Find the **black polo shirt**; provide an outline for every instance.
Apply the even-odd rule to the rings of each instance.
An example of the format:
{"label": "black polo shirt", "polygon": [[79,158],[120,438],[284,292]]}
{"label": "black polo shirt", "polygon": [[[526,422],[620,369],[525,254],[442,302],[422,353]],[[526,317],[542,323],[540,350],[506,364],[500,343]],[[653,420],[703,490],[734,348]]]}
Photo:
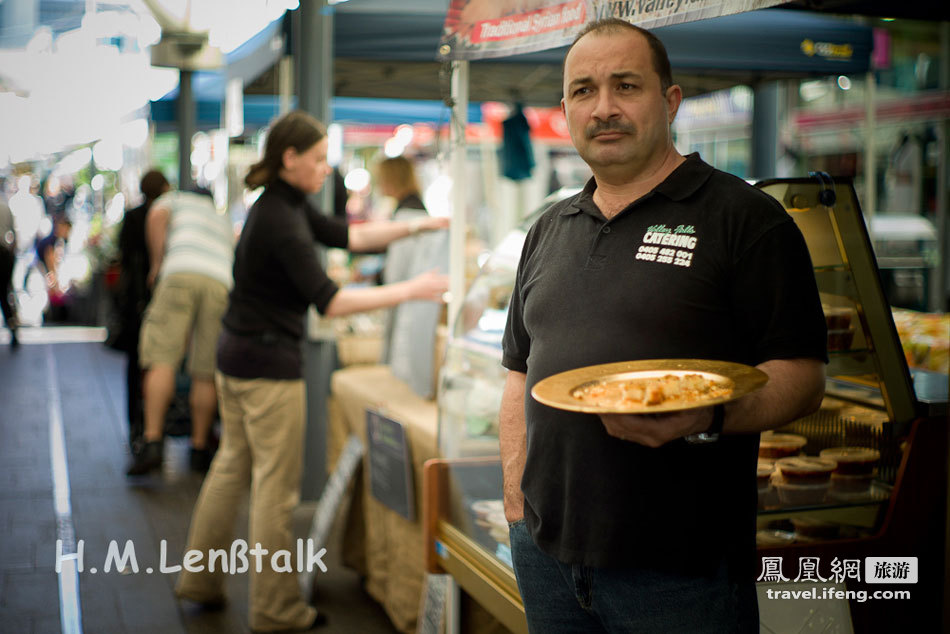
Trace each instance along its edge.
{"label": "black polo shirt", "polygon": [[318,242],[331,247],[345,248],[348,243],[348,227],[344,221],[323,215],[308,203],[304,194],[281,179],[265,189],[250,210],[236,248],[233,271],[234,284],[223,321],[224,327],[217,354],[218,369],[228,375],[243,378],[297,379],[302,376],[300,343],[304,330],[304,319],[308,306],[312,303],[322,314],[339,287],[329,278],[317,258],[313,243]]}
{"label": "black polo shirt", "polygon": [[772,359],[811,358],[827,360],[825,323],[808,251],[796,224],[776,200],[732,175],[713,169],[694,153],[661,184],[608,221],[593,202],[594,178],[580,194],[552,206],[529,231],[522,253],[503,342],[505,368],[527,373],[526,410],[528,455],[522,484],[528,528],[541,548],[563,562],[599,566],[638,566],[703,570],[717,564],[725,554],[739,574],[753,574],[756,493],[754,481],[759,435],[726,435],[714,444],[690,445],[680,439],[656,450],[608,436],[597,416],[566,412],[539,404],[529,396],[532,385],[551,374],[591,364],[657,358],[701,358],[756,364]]}

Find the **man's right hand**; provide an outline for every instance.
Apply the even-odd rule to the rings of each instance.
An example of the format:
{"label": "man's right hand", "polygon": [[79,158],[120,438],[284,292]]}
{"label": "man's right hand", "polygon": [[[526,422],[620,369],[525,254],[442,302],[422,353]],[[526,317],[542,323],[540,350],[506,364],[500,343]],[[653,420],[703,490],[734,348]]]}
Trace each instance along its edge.
{"label": "man's right hand", "polygon": [[505,517],[509,523],[522,519],[524,515],[524,497],[521,486],[527,452],[526,443],[526,428],[524,410],[524,397],[526,385],[526,374],[509,370],[506,379],[499,417],[500,423],[499,436],[500,452],[503,474],[503,497]]}

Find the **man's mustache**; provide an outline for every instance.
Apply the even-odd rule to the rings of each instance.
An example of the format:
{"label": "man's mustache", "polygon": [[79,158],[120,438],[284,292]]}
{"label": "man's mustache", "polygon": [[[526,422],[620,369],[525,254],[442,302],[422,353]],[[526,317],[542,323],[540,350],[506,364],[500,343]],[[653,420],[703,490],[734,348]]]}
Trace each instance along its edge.
{"label": "man's mustache", "polygon": [[598,135],[607,132],[617,132],[629,134],[635,134],[635,129],[633,125],[617,121],[599,121],[587,128],[586,133],[587,138],[593,138]]}

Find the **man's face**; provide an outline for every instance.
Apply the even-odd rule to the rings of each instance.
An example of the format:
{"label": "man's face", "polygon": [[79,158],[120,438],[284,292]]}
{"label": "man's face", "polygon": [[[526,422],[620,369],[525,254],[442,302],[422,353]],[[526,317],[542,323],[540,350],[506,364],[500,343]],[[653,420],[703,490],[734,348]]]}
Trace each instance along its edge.
{"label": "man's face", "polygon": [[634,167],[645,167],[653,159],[664,155],[671,143],[670,126],[681,98],[679,86],[672,86],[663,94],[659,76],[655,71],[650,48],[643,35],[626,30],[616,32],[591,33],[580,39],[570,51],[565,61],[564,80],[564,95],[561,106],[566,118],[573,143],[581,157],[596,171],[598,167],[629,164]]}

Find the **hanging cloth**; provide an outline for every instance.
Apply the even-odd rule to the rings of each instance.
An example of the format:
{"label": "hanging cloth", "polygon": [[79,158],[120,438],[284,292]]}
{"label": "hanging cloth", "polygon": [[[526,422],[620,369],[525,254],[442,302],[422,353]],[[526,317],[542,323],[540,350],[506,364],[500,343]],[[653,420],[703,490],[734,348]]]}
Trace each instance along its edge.
{"label": "hanging cloth", "polygon": [[512,113],[502,124],[503,137],[499,155],[502,176],[516,181],[530,178],[532,169],[535,165],[530,137],[530,126],[524,114],[521,104],[516,104]]}

